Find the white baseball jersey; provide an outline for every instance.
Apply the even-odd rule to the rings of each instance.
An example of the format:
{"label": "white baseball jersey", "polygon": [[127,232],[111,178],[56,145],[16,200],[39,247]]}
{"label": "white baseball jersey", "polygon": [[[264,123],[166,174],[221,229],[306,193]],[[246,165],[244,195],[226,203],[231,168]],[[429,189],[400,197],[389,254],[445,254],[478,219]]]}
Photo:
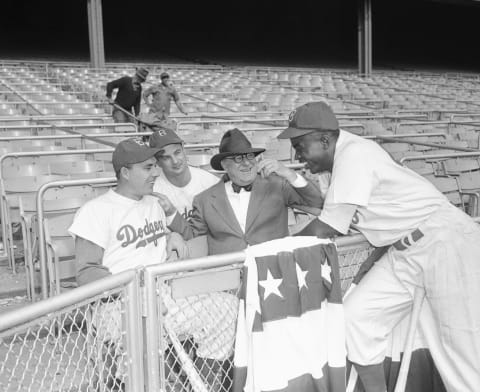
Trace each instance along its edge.
{"label": "white baseball jersey", "polygon": [[[349,224],[362,233],[374,246],[385,246],[393,243],[415,229],[441,206],[448,202],[445,196],[440,192],[426,179],[409,169],[398,164],[375,142],[341,130],[337,141],[331,178],[323,209],[319,219],[344,234],[348,231]],[[346,221],[336,213],[339,205],[356,205],[356,211],[351,221]]]}
{"label": "white baseball jersey", "polygon": [[189,168],[191,173],[191,180],[185,187],[178,187],[169,182],[162,171],[160,176],[156,180],[154,186],[154,191],[166,195],[171,201],[180,214],[187,220],[191,214],[193,198],[198,194],[216,184],[220,179],[216,176],[202,169],[190,166]]}
{"label": "white baseball jersey", "polygon": [[166,220],[164,212],[155,197],[145,196],[138,201],[123,196],[110,189],[107,193],[89,201],[79,209],[69,230],[72,235],[81,237],[94,243],[104,249],[102,264],[107,267],[113,274],[142,265],[144,266],[165,261],[166,257]]}

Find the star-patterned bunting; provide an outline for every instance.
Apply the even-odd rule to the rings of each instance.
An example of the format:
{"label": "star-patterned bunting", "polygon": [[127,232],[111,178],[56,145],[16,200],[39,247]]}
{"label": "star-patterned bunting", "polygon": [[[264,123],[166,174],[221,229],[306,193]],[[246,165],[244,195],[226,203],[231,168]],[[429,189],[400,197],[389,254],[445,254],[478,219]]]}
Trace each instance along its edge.
{"label": "star-patterned bunting", "polygon": [[296,271],[297,274],[298,286],[300,290],[303,286],[304,287],[307,289],[308,289],[308,287],[306,283],[306,276],[308,272],[308,270],[303,271],[298,263],[295,263]]}
{"label": "star-patterned bunting", "polygon": [[284,296],[280,293],[279,288],[283,280],[284,279],[274,279],[270,271],[271,270],[267,270],[267,279],[262,281],[259,281],[259,284],[265,289],[264,294],[264,301],[272,294],[274,294],[282,298]]}
{"label": "star-patterned bunting", "polygon": [[331,268],[326,259],[325,261],[321,267],[321,272],[322,278],[324,278],[327,282],[331,284],[332,283],[331,274]]}

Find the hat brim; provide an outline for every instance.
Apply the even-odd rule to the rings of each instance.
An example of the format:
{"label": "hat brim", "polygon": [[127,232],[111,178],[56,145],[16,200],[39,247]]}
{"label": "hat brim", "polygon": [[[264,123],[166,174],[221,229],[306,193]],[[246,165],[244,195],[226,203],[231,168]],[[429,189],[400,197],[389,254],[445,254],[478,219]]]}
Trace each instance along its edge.
{"label": "hat brim", "polygon": [[277,137],[277,139],[289,139],[309,134],[314,132],[318,130],[314,129],[302,129],[291,127],[289,127],[280,133]]}
{"label": "hat brim", "polygon": [[114,162],[113,155],[112,158],[112,165],[114,166],[114,170],[117,171],[128,164],[135,164],[143,162],[155,156],[162,149],[149,147],[148,150],[143,151],[142,154],[138,154],[138,155],[135,159],[128,162],[124,162],[122,161],[118,163]]}
{"label": "hat brim", "polygon": [[266,151],[262,148],[250,148],[240,152],[229,152],[219,153],[215,155],[211,158],[210,163],[211,167],[215,170],[221,171],[223,169],[221,165],[221,161],[226,158],[231,156],[242,155],[250,153],[254,153],[255,155],[256,156]]}

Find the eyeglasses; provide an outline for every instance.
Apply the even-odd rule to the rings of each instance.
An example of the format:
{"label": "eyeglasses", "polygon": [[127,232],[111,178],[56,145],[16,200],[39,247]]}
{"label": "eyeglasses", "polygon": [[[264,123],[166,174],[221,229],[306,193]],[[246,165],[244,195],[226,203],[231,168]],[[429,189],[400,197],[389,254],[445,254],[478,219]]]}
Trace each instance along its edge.
{"label": "eyeglasses", "polygon": [[246,153],[248,154],[236,155],[231,157],[227,157],[224,159],[229,159],[234,161],[234,162],[238,164],[245,160],[252,161],[256,160],[255,159],[255,154],[253,153]]}

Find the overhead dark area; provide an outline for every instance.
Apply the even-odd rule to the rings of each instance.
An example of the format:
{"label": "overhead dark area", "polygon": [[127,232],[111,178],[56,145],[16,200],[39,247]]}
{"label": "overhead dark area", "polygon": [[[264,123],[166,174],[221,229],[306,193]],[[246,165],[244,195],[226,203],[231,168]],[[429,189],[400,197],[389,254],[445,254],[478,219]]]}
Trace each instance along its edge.
{"label": "overhead dark area", "polygon": [[[287,4],[272,0],[258,1],[249,0],[232,2],[221,1],[197,2],[151,2],[140,0],[128,3],[103,0],[103,11],[106,61],[190,61],[250,65],[344,66],[357,67],[357,2],[344,0],[324,1],[303,0]],[[480,10],[477,2],[398,1],[392,2],[373,0],[373,67],[424,68],[470,70],[480,70],[477,41]],[[2,13],[0,57],[7,58],[77,59],[88,60],[88,36],[86,0],[36,2],[13,0],[2,0]]]}

